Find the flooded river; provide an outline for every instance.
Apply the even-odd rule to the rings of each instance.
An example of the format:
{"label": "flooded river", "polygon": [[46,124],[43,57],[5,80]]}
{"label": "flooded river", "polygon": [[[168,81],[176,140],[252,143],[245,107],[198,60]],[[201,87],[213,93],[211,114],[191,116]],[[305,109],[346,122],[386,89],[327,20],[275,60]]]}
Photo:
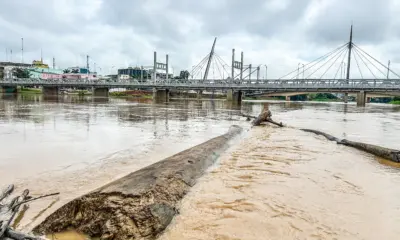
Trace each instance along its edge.
{"label": "flooded river", "polygon": [[29,230],[52,211],[68,201],[104,184],[180,151],[226,132],[230,125],[235,124],[245,127],[245,133],[234,147],[224,154],[208,175],[204,176],[183,201],[181,213],[160,238],[165,239],[396,239],[399,234],[400,214],[399,167],[365,153],[343,146],[339,146],[321,137],[300,131],[296,128],[309,128],[325,131],[335,136],[400,149],[398,138],[400,134],[400,107],[371,104],[364,108],[336,103],[295,103],[273,102],[270,107],[274,119],[292,127],[283,129],[268,127],[251,129],[239,112],[256,115],[261,111],[261,102],[244,102],[240,110],[223,101],[172,101],[167,104],[153,104],[147,101],[112,99],[106,101],[68,96],[52,101],[43,100],[41,96],[3,96],[0,100],[0,186],[15,182],[18,192],[28,187],[34,196],[59,191],[61,196],[32,203],[16,225],[18,229]]}

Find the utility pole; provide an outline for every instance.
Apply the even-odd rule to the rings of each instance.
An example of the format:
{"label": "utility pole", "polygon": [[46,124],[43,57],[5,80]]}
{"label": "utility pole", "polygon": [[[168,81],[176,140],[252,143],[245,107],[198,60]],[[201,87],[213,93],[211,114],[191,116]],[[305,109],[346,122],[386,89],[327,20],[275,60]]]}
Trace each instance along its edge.
{"label": "utility pole", "polygon": [[244,66],[243,61],[244,59],[243,52],[241,52],[241,62],[240,77],[241,82],[243,78],[243,64]]}
{"label": "utility pole", "polygon": [[23,53],[24,49],[24,41],[22,37],[21,39],[21,62],[24,63],[24,57]]}
{"label": "utility pole", "polygon": [[212,47],[210,52],[209,57],[207,64],[207,65],[203,79],[203,80],[207,80],[210,66],[211,66],[211,63],[214,53],[215,46],[217,38],[215,37]]}
{"label": "utility pole", "polygon": [[140,79],[142,83],[143,80],[143,66],[141,66],[141,74]]}
{"label": "utility pole", "polygon": [[231,73],[232,79],[233,81],[235,76],[234,75],[234,71],[235,57],[235,49],[232,49],[232,58]]}
{"label": "utility pole", "polygon": [[257,80],[259,80],[260,70],[260,66],[258,66],[257,69]]}
{"label": "utility pole", "polygon": [[43,63],[43,52],[41,47],[41,63]]}
{"label": "utility pole", "polygon": [[86,56],[86,62],[87,60],[86,65],[88,72],[89,73],[90,66],[89,65],[89,55]]}
{"label": "utility pole", "polygon": [[55,69],[55,58],[53,56],[53,69]]}
{"label": "utility pole", "polygon": [[252,64],[250,64],[249,67],[249,80],[251,80],[252,68]]}
{"label": "utility pole", "polygon": [[168,67],[169,69],[168,60],[169,62],[169,57],[167,53],[166,58],[166,80],[168,80],[169,76],[168,75],[169,71]]}
{"label": "utility pole", "polygon": [[[350,40],[348,46],[349,49],[348,56],[347,68],[346,79],[347,80],[346,83],[349,84],[350,73],[351,59],[351,52],[352,48],[353,30],[353,25],[351,25],[350,36]],[[344,100],[345,103],[347,103],[348,99],[348,93],[345,93]]]}
{"label": "utility pole", "polygon": [[157,66],[156,68],[157,62],[157,53],[158,52],[154,51],[154,56],[153,71],[153,80],[155,84],[156,80],[156,72]]}
{"label": "utility pole", "polygon": [[12,48],[10,51],[10,62],[12,62]]}
{"label": "utility pole", "polygon": [[386,68],[388,68],[387,73],[387,79],[389,79],[390,67],[391,62],[389,59],[388,63],[388,67]]}

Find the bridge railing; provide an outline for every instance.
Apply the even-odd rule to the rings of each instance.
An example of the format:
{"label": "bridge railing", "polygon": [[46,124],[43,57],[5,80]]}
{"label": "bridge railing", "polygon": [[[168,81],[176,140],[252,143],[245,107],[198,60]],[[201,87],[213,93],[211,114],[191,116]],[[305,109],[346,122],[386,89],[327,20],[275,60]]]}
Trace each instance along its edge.
{"label": "bridge railing", "polygon": [[243,80],[211,79],[212,80],[192,79],[186,79],[152,80],[142,81],[138,80],[122,81],[111,81],[103,79],[93,80],[89,80],[83,79],[79,80],[61,79],[38,79],[31,78],[27,79],[6,79],[0,80],[0,85],[4,86],[9,85],[20,85],[24,86],[34,85],[45,86],[88,87],[105,86],[113,88],[128,87],[173,87],[177,88],[181,87],[188,88],[237,88],[239,89],[254,88],[294,89],[316,89],[320,88],[329,89],[329,88],[340,89],[352,88],[357,89],[400,89],[400,79],[352,79],[348,80],[344,79],[284,79],[262,80],[251,79]]}

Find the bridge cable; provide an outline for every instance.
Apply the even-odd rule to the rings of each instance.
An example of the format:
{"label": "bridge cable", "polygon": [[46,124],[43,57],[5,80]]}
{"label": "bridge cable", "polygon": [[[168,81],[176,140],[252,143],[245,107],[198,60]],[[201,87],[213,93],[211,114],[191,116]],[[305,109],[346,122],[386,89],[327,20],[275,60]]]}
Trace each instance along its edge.
{"label": "bridge cable", "polygon": [[228,77],[230,73],[226,70],[224,66],[228,66],[229,68],[229,65],[225,64],[222,62],[223,60],[223,58],[221,62],[221,57],[217,55],[214,56],[216,56],[216,60],[219,61],[219,62],[221,65],[223,69],[228,75]]}
{"label": "bridge cable", "polygon": [[[325,58],[337,51],[338,51],[342,48],[348,45],[348,43],[345,44],[328,53],[304,65],[307,66],[315,62]],[[288,76],[297,71],[297,69],[293,70],[295,71],[290,72],[287,74],[279,78],[280,79],[281,79]]]}
{"label": "bridge cable", "polygon": [[343,48],[343,49],[336,53],[335,54],[334,56],[333,56],[327,61],[316,70],[306,77],[306,79],[310,78],[312,75],[318,71],[323,67],[335,57],[340,53],[341,56],[342,52],[346,50],[348,48]]}
{"label": "bridge cable", "polygon": [[375,79],[377,79],[375,75],[371,69],[369,67],[362,57],[361,57],[359,52],[358,52],[356,48],[354,50],[355,54],[359,55],[358,56],[367,68],[371,74],[372,74]]}
{"label": "bridge cable", "polygon": [[205,65],[208,60],[208,58],[210,54],[209,54],[193,69],[192,74],[192,76],[194,76],[198,74],[200,72],[201,72]]}
{"label": "bridge cable", "polygon": [[[380,71],[382,70],[378,68],[375,64],[371,62],[371,60],[366,57],[362,54],[362,53],[361,51],[361,55],[367,59],[369,63],[371,63],[376,69],[382,73],[385,78],[386,76],[386,74],[382,71]],[[358,51],[358,49],[354,49],[357,51]]]}
{"label": "bridge cable", "polygon": [[355,55],[354,53],[354,58],[356,62],[358,69],[362,79],[364,79],[361,69],[359,63],[357,59],[357,55],[359,58],[357,51]]}
{"label": "bridge cable", "polygon": [[218,59],[215,59],[214,61],[216,65],[218,71],[220,75],[220,79],[221,79],[225,78],[222,76],[224,75],[222,71],[221,73],[221,68],[220,70]]}
{"label": "bridge cable", "polygon": [[353,44],[356,48],[364,53],[378,63],[382,66],[387,70],[388,70],[392,73],[399,77],[400,79],[400,75],[399,75],[392,70],[376,59],[366,52],[361,48],[358,46],[354,44]]}
{"label": "bridge cable", "polygon": [[342,55],[342,54],[347,52],[348,50],[347,48],[345,51],[341,52],[338,56],[328,68],[321,76],[320,79],[324,78],[323,77],[332,67]]}
{"label": "bridge cable", "polygon": [[[304,68],[307,64],[303,66],[303,72],[305,72],[311,69],[312,68],[325,60],[327,59],[322,59],[312,65],[305,69]],[[330,55],[333,55],[331,58],[327,60],[327,61],[323,66],[327,63],[338,54],[348,47],[345,46],[342,46],[342,49],[338,50],[334,55],[333,54]],[[295,75],[290,79],[294,80],[293,79],[300,75],[300,70],[297,75]],[[309,77],[321,68],[322,66],[321,67],[307,77],[307,78]],[[294,70],[296,71],[299,69]]]}
{"label": "bridge cable", "polygon": [[[216,53],[217,59],[221,62],[221,66],[222,65],[224,70],[228,75],[229,77],[231,73],[230,73],[226,70],[224,66],[233,67],[231,66],[224,61],[223,58],[222,58],[218,55]],[[232,78],[233,80],[233,76],[231,76]]]}
{"label": "bridge cable", "polygon": [[199,70],[201,65],[206,64],[204,63],[208,60],[209,54],[208,54],[192,69],[192,73],[193,73]]}
{"label": "bridge cable", "polygon": [[344,56],[343,57],[341,62],[340,63],[339,67],[336,72],[334,78],[335,80],[339,72],[340,69],[341,71],[342,66],[342,62],[343,62],[348,52],[348,50],[344,52],[346,53],[342,55]]}

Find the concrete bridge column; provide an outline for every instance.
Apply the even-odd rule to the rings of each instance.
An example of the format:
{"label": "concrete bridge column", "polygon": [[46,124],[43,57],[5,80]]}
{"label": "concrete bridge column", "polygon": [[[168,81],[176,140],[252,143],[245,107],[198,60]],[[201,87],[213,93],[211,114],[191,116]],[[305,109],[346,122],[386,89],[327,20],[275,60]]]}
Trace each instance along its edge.
{"label": "concrete bridge column", "polygon": [[169,100],[169,90],[167,89],[159,89],[153,88],[153,101],[157,103],[161,103],[168,102]]}
{"label": "concrete bridge column", "polygon": [[59,88],[57,87],[51,86],[53,87],[47,87],[43,86],[42,89],[43,96],[58,96]]}
{"label": "concrete bridge column", "polygon": [[359,91],[361,92],[357,93],[357,106],[361,106],[364,107],[366,102],[366,93],[363,91]]}
{"label": "concrete bridge column", "polygon": [[202,92],[202,90],[198,90],[197,93],[197,99],[202,99],[203,90]]}
{"label": "concrete bridge column", "polygon": [[242,101],[243,94],[242,91],[234,91],[231,89],[227,91],[227,101],[231,101],[235,104],[236,104],[240,105]]}
{"label": "concrete bridge column", "polygon": [[343,99],[344,103],[348,103],[348,93],[345,93]]}
{"label": "concrete bridge column", "polygon": [[231,89],[227,91],[227,101],[232,101],[233,99],[233,89],[232,91]]}
{"label": "concrete bridge column", "polygon": [[93,96],[96,97],[103,97],[107,98],[109,95],[109,89],[105,87],[101,87],[103,88],[94,88],[93,91]]}
{"label": "concrete bridge column", "polygon": [[291,97],[290,96],[286,96],[286,101],[289,102],[291,101]]}
{"label": "concrete bridge column", "polygon": [[17,93],[17,87],[9,86],[3,86],[2,88],[2,92],[7,93]]}

